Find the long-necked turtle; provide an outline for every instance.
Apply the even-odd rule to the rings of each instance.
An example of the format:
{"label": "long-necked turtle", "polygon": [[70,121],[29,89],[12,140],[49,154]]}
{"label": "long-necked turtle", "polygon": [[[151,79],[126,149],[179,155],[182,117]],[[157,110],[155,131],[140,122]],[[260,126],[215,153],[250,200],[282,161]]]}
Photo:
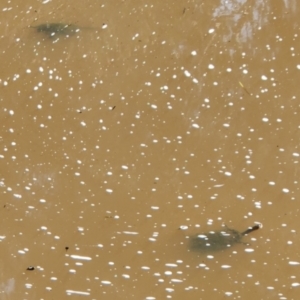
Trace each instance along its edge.
{"label": "long-necked turtle", "polygon": [[207,232],[209,233],[195,235],[190,237],[189,245],[190,249],[194,251],[205,252],[213,252],[223,250],[228,248],[237,243],[241,243],[243,237],[248,234],[262,227],[262,224],[257,224],[250,228],[249,228],[243,232],[239,232],[235,230],[227,228],[224,230],[213,232]]}
{"label": "long-necked turtle", "polygon": [[79,32],[81,28],[73,24],[57,23],[45,23],[38,25],[29,27],[34,28],[39,32],[45,33],[48,37],[53,37],[58,35],[65,36],[69,36],[73,35],[78,32]]}

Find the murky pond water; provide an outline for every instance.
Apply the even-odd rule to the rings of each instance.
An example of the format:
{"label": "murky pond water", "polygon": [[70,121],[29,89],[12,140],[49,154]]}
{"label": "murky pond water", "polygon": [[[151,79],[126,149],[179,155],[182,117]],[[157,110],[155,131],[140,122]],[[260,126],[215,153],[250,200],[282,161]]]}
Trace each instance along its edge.
{"label": "murky pond water", "polygon": [[[21,3],[3,2],[1,23],[0,116],[0,185],[1,189],[0,218],[0,299],[85,299],[244,299],[299,299],[300,242],[298,238],[300,129],[298,84],[300,76],[298,6],[297,1],[248,0],[184,2],[160,1],[148,2],[76,1],[72,3],[28,0]],[[258,223],[264,224],[262,228],[215,252],[192,251],[189,246],[191,237],[218,231],[226,226],[240,232]],[[76,34],[54,34],[32,28],[41,24],[72,24]]]}

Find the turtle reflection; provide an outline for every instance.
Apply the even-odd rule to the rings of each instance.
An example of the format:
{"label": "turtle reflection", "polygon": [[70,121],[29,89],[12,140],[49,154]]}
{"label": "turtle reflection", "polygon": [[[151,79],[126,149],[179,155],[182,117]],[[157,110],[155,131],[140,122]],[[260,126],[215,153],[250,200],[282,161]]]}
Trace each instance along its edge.
{"label": "turtle reflection", "polygon": [[29,27],[34,28],[39,32],[45,33],[48,37],[53,37],[58,35],[65,36],[70,36],[80,31],[80,27],[77,26],[73,24],[57,23],[45,23],[38,25]]}
{"label": "turtle reflection", "polygon": [[211,252],[220,251],[232,246],[237,243],[241,243],[244,236],[262,227],[263,225],[259,224],[249,228],[243,232],[240,232],[233,229],[227,228],[224,230],[213,232],[207,232],[209,233],[195,235],[190,237],[189,246],[191,250],[201,252]]}

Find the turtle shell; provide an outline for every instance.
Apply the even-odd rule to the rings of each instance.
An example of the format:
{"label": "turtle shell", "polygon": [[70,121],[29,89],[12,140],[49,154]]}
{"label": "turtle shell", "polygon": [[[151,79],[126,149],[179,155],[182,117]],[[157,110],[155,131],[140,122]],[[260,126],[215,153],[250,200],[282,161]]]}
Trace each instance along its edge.
{"label": "turtle shell", "polygon": [[35,26],[31,26],[31,27],[36,29],[38,32],[42,32],[46,34],[47,36],[51,37],[59,35],[66,36],[74,35],[76,33],[80,31],[80,28],[77,26],[73,24],[57,23],[45,23]]}
{"label": "turtle shell", "polygon": [[262,227],[261,223],[249,228],[243,232],[239,232],[235,230],[228,228],[224,230],[213,232],[213,231],[203,234],[196,235],[190,236],[189,245],[190,249],[194,251],[205,252],[211,252],[223,250],[228,248],[234,245],[234,244],[241,243],[244,236]]}

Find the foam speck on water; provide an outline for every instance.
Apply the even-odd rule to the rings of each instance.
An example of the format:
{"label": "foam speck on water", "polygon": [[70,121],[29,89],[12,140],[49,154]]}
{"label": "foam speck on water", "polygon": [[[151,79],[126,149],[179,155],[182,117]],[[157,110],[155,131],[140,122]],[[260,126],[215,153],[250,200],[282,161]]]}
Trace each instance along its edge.
{"label": "foam speck on water", "polygon": [[250,253],[254,252],[254,249],[250,248],[246,248],[244,251],[248,253]]}
{"label": "foam speck on water", "polygon": [[289,193],[289,189],[285,188],[284,188],[281,190],[285,193]]}
{"label": "foam speck on water", "polygon": [[124,231],[123,232],[124,234],[131,235],[138,235],[138,232]]}
{"label": "foam speck on water", "polygon": [[232,175],[231,172],[226,171],[224,174],[227,176],[231,176]]}
{"label": "foam speck on water", "polygon": [[174,268],[178,266],[177,264],[171,263],[166,263],[165,265],[166,267],[170,267]]}
{"label": "foam speck on water", "polygon": [[182,230],[187,230],[188,228],[189,227],[185,225],[181,225],[179,228]]}
{"label": "foam speck on water", "polygon": [[79,291],[71,290],[66,290],[66,293],[69,295],[83,295],[88,296],[91,294],[88,292]]}
{"label": "foam speck on water", "polygon": [[157,206],[151,206],[151,209],[154,210],[159,210],[159,207]]}
{"label": "foam speck on water", "polygon": [[300,286],[300,283],[292,283],[291,285],[292,287],[296,287]]}
{"label": "foam speck on water", "polygon": [[300,262],[293,261],[289,261],[289,265],[300,265]]}
{"label": "foam speck on water", "polygon": [[263,75],[262,74],[261,79],[265,81],[266,80],[268,79],[267,76]]}
{"label": "foam speck on water", "polygon": [[185,70],[184,73],[186,77],[190,77],[191,75],[189,71]]}
{"label": "foam speck on water", "polygon": [[184,280],[177,279],[173,278],[175,279],[171,279],[171,282],[178,283],[182,283],[183,281]]}
{"label": "foam speck on water", "polygon": [[261,209],[261,202],[258,201],[254,203],[256,208]]}
{"label": "foam speck on water", "polygon": [[228,269],[232,267],[229,265],[222,265],[221,268],[224,269]]}
{"label": "foam speck on water", "polygon": [[87,256],[74,255],[70,255],[70,256],[72,259],[81,260],[86,260],[87,261],[92,260],[92,258]]}

